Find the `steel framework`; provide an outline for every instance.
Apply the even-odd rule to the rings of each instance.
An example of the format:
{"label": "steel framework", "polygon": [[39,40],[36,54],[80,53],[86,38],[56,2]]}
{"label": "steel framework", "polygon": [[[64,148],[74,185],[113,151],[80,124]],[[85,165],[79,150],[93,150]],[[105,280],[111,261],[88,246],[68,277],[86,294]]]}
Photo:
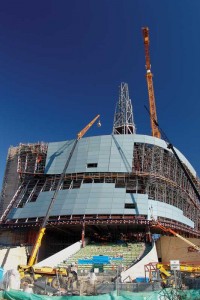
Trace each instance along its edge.
{"label": "steel framework", "polygon": [[44,174],[45,163],[46,159],[47,149],[48,145],[43,142],[38,143],[30,144],[21,144],[17,147],[10,147],[8,153],[6,167],[1,195],[0,208],[1,215],[0,222],[3,222],[6,218],[10,211],[14,207],[20,207],[21,199],[26,199],[25,202],[33,201],[35,196],[35,201],[39,192],[38,188],[43,186],[42,178],[37,178],[36,175]]}
{"label": "steel framework", "polygon": [[[177,221],[160,217],[159,221],[168,226],[186,233],[192,233],[199,236],[200,224],[200,204],[188,180],[173,154],[173,153],[160,147],[154,145],[141,143],[135,143],[134,147],[131,173],[107,173],[103,172],[66,174],[60,189],[75,189],[80,188],[81,184],[92,183],[114,183],[116,188],[125,188],[127,193],[144,194],[148,194],[149,199],[151,199],[170,204],[182,210],[184,215],[193,221],[195,225],[193,230],[188,226],[184,225]],[[39,224],[40,220],[38,218],[30,219],[14,220],[6,218],[9,212],[12,207],[22,207],[28,202],[34,202],[41,191],[55,191],[60,179],[60,175],[48,175],[44,174],[47,145],[24,145],[20,144],[18,148],[18,165],[17,169],[20,175],[20,183],[10,203],[1,218],[2,224],[11,226],[11,224],[19,226],[23,224]],[[150,224],[146,216],[130,216],[120,215],[116,216],[112,215],[104,216],[95,215],[93,216],[82,215],[78,216],[57,216],[49,219],[49,224],[53,223],[60,224],[79,224],[87,219],[90,223],[106,222],[110,224],[113,222],[135,224]],[[38,169],[37,161],[39,155],[42,155],[39,168],[39,173],[34,172]],[[190,174],[199,190],[199,180]],[[38,149],[40,150],[38,155]]]}
{"label": "steel framework", "polygon": [[44,173],[45,163],[47,151],[47,143],[41,142],[42,143],[30,144],[20,144],[18,150],[18,165],[17,172],[23,176],[23,174],[27,173],[34,174],[42,174]]}
{"label": "steel framework", "polygon": [[113,134],[134,134],[136,133],[136,129],[133,118],[132,105],[131,100],[129,97],[128,83],[121,83],[119,93],[119,99],[116,105],[116,108],[114,118],[113,130]]}

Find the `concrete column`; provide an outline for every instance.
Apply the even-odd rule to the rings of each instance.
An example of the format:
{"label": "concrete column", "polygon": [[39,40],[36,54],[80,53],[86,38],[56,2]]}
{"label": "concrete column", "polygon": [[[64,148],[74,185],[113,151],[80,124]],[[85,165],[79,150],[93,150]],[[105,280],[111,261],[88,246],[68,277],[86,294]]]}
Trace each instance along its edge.
{"label": "concrete column", "polygon": [[152,243],[152,236],[150,231],[150,227],[148,226],[146,226],[146,229],[145,232],[146,230],[145,237],[147,243]]}
{"label": "concrete column", "polygon": [[83,222],[82,227],[82,236],[81,241],[82,239],[82,248],[86,247],[85,246],[85,222]]}

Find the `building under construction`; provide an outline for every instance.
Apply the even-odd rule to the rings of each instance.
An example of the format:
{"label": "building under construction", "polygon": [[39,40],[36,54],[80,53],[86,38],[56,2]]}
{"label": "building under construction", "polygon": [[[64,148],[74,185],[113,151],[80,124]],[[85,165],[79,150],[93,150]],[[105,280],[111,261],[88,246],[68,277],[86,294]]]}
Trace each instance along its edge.
{"label": "building under construction", "polygon": [[[47,213],[50,203],[55,191],[58,191],[54,204],[51,208],[46,226],[47,230],[43,242],[45,246],[41,250],[42,256],[47,256],[81,239],[84,243],[84,237],[102,240],[119,240],[132,241],[136,240],[151,241],[152,233],[162,233],[159,229],[151,226],[152,217],[168,228],[173,228],[182,235],[191,238],[200,238],[200,205],[198,196],[193,187],[199,190],[199,180],[194,169],[181,152],[175,149],[188,175],[188,177],[174,154],[165,140],[161,139],[159,130],[151,119],[152,136],[136,134],[133,112],[127,84],[123,82],[120,86],[119,95],[114,116],[113,130],[111,135],[83,137],[74,145],[75,140],[51,143],[22,144],[9,148],[0,205],[1,213],[1,237],[0,242],[9,245],[33,245],[38,231]],[[144,35],[147,75],[147,80],[150,104],[150,112],[153,117],[153,121],[157,121],[148,48],[149,44],[147,28],[142,30]],[[69,162],[63,175],[63,168],[67,161]]]}
{"label": "building under construction", "polygon": [[[45,238],[49,246],[48,253],[55,251],[68,245],[84,236],[91,237],[98,236],[103,239],[109,236],[116,240],[122,235],[129,239],[148,239],[150,233],[159,232],[156,228],[150,227],[152,215],[167,227],[174,228],[180,233],[189,237],[199,237],[199,229],[200,225],[199,216],[199,201],[190,183],[184,173],[179,163],[165,141],[155,137],[136,134],[131,102],[128,91],[128,84],[122,83],[114,117],[113,131],[111,135],[84,137],[79,140],[71,158],[55,201],[49,216]],[[74,140],[50,143],[22,144],[9,148],[1,198],[1,228],[10,234],[3,235],[4,243],[11,244],[32,244],[39,227],[46,214],[52,196],[58,185],[60,177],[63,171],[63,167],[71,152]],[[177,153],[194,183],[198,187],[199,181],[193,168],[186,158],[176,149]]]}

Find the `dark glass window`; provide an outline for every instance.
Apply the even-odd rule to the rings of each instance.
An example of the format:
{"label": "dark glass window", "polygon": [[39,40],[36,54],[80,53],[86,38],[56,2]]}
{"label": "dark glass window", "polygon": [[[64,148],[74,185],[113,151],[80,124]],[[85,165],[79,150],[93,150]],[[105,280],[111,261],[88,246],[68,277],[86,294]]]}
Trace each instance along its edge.
{"label": "dark glass window", "polygon": [[125,203],[125,208],[130,209],[135,209],[136,208],[136,204],[134,203]]}
{"label": "dark glass window", "polygon": [[98,164],[96,163],[88,163],[87,166],[87,168],[96,168]]}

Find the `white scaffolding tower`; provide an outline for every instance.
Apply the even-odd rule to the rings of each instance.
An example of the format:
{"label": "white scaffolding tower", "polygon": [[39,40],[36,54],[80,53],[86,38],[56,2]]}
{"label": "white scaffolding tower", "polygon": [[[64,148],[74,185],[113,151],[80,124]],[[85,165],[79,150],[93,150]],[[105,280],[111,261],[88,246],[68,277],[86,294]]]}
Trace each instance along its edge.
{"label": "white scaffolding tower", "polygon": [[136,129],[133,118],[132,104],[130,99],[129,96],[128,84],[126,83],[121,83],[119,93],[119,99],[116,106],[114,118],[113,130],[113,134],[134,134],[136,133]]}

